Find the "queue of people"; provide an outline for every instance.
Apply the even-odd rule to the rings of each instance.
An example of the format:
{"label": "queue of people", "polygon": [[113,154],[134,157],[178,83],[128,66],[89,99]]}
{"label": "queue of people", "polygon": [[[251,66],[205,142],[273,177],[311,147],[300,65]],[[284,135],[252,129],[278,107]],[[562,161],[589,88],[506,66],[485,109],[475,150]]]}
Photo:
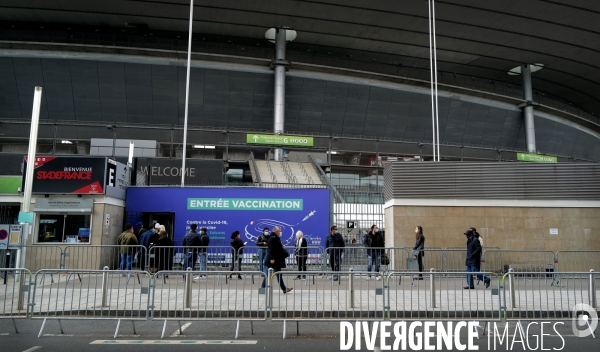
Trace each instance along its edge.
{"label": "queue of people", "polygon": [[[136,223],[136,232],[131,224],[126,224],[124,232],[119,236],[117,241],[120,246],[120,270],[131,270],[133,258],[139,253],[136,247],[144,247],[147,253],[153,246],[162,247],[149,263],[145,263],[145,255],[139,255],[141,268],[149,268],[150,272],[171,270],[174,254],[173,242],[167,234],[163,225],[157,223],[151,225],[149,230],[145,230],[141,223]],[[266,275],[260,287],[265,288],[269,267],[278,272],[286,267],[286,259],[291,255],[283,245],[280,238],[282,229],[278,226],[274,226],[271,233],[267,226],[256,240],[258,269]],[[210,241],[206,228],[201,228],[199,234],[197,224],[191,224],[190,230],[183,239],[183,268],[194,268],[197,262],[201,272],[207,271],[207,251]],[[367,262],[367,280],[380,280],[380,268],[384,259],[388,261],[385,252],[385,238],[378,226],[374,224],[363,238],[363,243],[366,248]],[[346,246],[346,242],[334,224],[325,240],[325,248],[333,274],[332,279],[337,281]],[[466,250],[466,272],[471,273],[480,272],[483,239],[473,226],[463,234],[467,237]],[[237,273],[237,278],[241,279],[244,246],[248,243],[241,240],[240,231],[234,231],[231,236],[231,252],[230,279]],[[307,271],[308,243],[302,231],[297,231],[295,235],[294,254],[299,274],[293,280],[306,280],[306,275],[301,273]],[[423,259],[425,255],[425,238],[422,226],[415,226],[415,242],[411,255],[416,259],[419,274],[412,279],[423,280]],[[283,293],[292,291],[284,283],[282,276],[278,274],[276,278]],[[483,281],[486,288],[490,287],[490,278],[482,274],[475,274],[478,280]],[[466,276],[467,284],[463,289],[474,289],[473,274]],[[194,276],[194,280],[205,279],[207,275]],[[233,272],[237,262],[237,272]]]}

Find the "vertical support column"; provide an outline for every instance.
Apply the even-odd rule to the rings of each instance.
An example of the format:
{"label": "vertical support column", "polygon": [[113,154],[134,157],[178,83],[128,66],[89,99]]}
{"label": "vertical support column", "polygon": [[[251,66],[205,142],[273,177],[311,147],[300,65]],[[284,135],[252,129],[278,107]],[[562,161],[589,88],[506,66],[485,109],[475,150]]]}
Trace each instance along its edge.
{"label": "vertical support column", "polygon": [[524,112],[525,128],[526,140],[527,148],[528,152],[535,153],[536,151],[535,131],[533,110],[532,101],[532,94],[531,71],[530,64],[526,64],[521,66],[521,70],[524,96],[526,103],[523,112]]}
{"label": "vertical support column", "polygon": [[[276,28],[275,45],[275,56],[273,64],[275,73],[274,77],[275,81],[274,88],[274,134],[282,134],[284,130],[285,116],[285,72],[287,64],[286,63],[286,29],[282,28]],[[275,161],[283,161],[283,148],[276,148],[274,152],[274,157]]]}
{"label": "vertical support column", "polygon": [[52,155],[56,155],[56,147],[57,141],[56,143],[57,135],[57,125],[58,124],[54,123],[53,138]]}

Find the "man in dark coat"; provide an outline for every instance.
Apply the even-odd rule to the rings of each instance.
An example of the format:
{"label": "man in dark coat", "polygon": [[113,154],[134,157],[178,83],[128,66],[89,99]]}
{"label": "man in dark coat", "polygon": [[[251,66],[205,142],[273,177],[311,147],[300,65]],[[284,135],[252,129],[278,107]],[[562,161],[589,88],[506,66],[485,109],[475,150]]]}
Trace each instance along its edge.
{"label": "man in dark coat", "polygon": [[[464,233],[467,237],[466,269],[467,272],[478,272],[477,264],[480,262],[482,248],[479,242],[475,237],[473,231],[469,229]],[[467,277],[467,286],[464,287],[464,289],[474,289],[473,277],[470,273]],[[490,284],[490,278],[480,274],[476,276],[485,283],[485,287],[488,288]]]}
{"label": "man in dark coat", "polygon": [[[339,234],[337,226],[333,225],[331,228],[330,235],[327,236],[326,243],[326,248],[329,256],[329,260],[332,271],[336,272],[340,272],[340,261],[343,256],[345,244],[345,242],[341,234]],[[338,280],[338,276],[334,274],[333,278],[334,282]]]}
{"label": "man in dark coat", "polygon": [[190,231],[185,236],[183,240],[184,253],[184,265],[183,270],[186,270],[189,266],[193,271],[197,260],[198,254],[201,243],[200,235],[197,232],[197,224],[193,223],[190,227]]}
{"label": "man in dark coat", "polygon": [[[145,231],[140,237],[140,242],[139,240],[140,245],[145,248],[145,253],[142,253],[140,263],[140,268],[143,270],[147,270],[146,266],[151,264],[146,262],[146,256],[150,257],[149,254],[150,244],[155,244],[158,242],[159,236],[157,233],[157,230],[159,225],[157,222],[156,227],[153,223],[151,227],[150,225],[150,230]],[[148,268],[149,272],[153,268]]]}
{"label": "man in dark coat", "polygon": [[[268,267],[273,268],[274,272],[279,272],[286,267],[285,259],[289,256],[282,243],[280,239],[281,233],[281,229],[278,225],[273,228],[273,234],[269,237],[268,244],[268,261],[266,264]],[[286,288],[281,274],[277,274],[277,279],[279,283],[280,288],[284,294],[292,291],[292,288]]]}

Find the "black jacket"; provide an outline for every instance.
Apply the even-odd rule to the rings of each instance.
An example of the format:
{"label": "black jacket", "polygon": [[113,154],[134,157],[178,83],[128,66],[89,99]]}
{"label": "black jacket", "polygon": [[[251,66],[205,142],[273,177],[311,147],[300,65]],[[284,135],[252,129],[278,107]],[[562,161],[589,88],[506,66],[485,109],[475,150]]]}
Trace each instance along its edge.
{"label": "black jacket", "polygon": [[256,246],[260,248],[265,249],[267,248],[267,243],[270,236],[263,233],[259,236],[258,237],[256,242]]}
{"label": "black jacket", "polygon": [[[371,231],[367,236],[365,242],[365,246],[368,247],[367,252],[368,254],[372,254],[374,252],[380,254],[382,254],[384,250],[381,248],[385,247],[385,241],[383,236],[381,232],[373,234]],[[378,249],[373,249],[376,248]]]}
{"label": "black jacket", "polygon": [[201,247],[200,252],[207,252],[207,248],[204,248],[207,247],[208,247],[210,242],[210,238],[207,234],[203,234],[201,235],[200,236],[200,246],[204,247],[202,249]]}
{"label": "black jacket", "polygon": [[345,242],[341,234],[333,234],[335,235],[328,234],[326,240],[326,248],[328,252],[329,255],[339,255],[341,251],[342,253],[345,246]]}
{"label": "black jacket", "polygon": [[[279,269],[286,267],[285,259],[289,256],[283,245],[278,235],[271,235],[268,241],[268,254],[266,262],[267,266],[277,271]],[[274,260],[275,262],[271,264],[270,260]]]}
{"label": "black jacket", "polygon": [[157,263],[156,266],[158,271],[163,270],[171,270],[173,259],[174,253],[173,255],[174,249],[170,247],[174,246],[173,245],[173,241],[167,236],[167,237],[158,240],[154,245],[162,247],[168,247],[166,248],[159,248],[156,254],[156,259]]}
{"label": "black jacket", "polygon": [[467,243],[466,266],[477,266],[480,261],[482,250],[480,243],[476,238],[472,236],[467,239]]}
{"label": "black jacket", "polygon": [[296,256],[299,257],[307,257],[308,255],[308,248],[307,242],[305,238],[302,238],[299,247],[298,244],[298,240],[296,240],[295,245],[294,251]]}
{"label": "black jacket", "polygon": [[201,246],[200,237],[198,233],[194,231],[191,231],[187,234],[186,234],[183,240],[183,246],[186,247],[186,253],[187,252],[192,252],[197,253],[199,252],[199,248],[187,248],[188,247],[199,247]]}
{"label": "black jacket", "polygon": [[242,255],[243,253],[244,242],[239,238],[237,237],[231,240],[231,242],[232,252],[237,255],[237,254]]}
{"label": "black jacket", "polygon": [[425,255],[424,251],[425,241],[425,237],[422,233],[416,240],[415,247],[414,245],[413,250],[418,250],[420,255],[423,256]]}

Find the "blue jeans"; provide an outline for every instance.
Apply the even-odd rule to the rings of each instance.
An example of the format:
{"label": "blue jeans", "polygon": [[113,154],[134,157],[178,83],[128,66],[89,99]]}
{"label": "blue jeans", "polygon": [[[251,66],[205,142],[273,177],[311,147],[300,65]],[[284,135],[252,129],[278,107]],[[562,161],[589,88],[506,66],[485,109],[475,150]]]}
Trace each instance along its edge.
{"label": "blue jeans", "polygon": [[185,253],[183,271],[187,270],[188,267],[192,268],[193,271],[196,263],[198,254],[196,253]]}
{"label": "blue jeans", "polygon": [[[468,275],[467,276],[467,285],[470,287],[474,287],[473,277],[474,276],[470,274]],[[472,265],[466,267],[466,272],[479,272],[478,268],[474,265]],[[490,279],[482,274],[477,274],[477,278],[487,284],[490,280]]]}
{"label": "blue jeans", "polygon": [[207,254],[206,252],[202,252],[198,254],[199,257],[200,271],[206,271],[207,269]]}
{"label": "blue jeans", "polygon": [[375,272],[379,272],[380,270],[380,254],[378,253],[370,253],[372,254],[368,254],[367,261],[367,271],[370,273],[373,265],[375,268]]}
{"label": "blue jeans", "polygon": [[127,270],[131,270],[132,266],[132,254],[125,254],[121,253],[120,256],[120,270]]}
{"label": "blue jeans", "polygon": [[266,254],[267,250],[265,249],[259,248],[258,251],[258,253],[259,271],[263,272],[264,266],[264,261]]}

